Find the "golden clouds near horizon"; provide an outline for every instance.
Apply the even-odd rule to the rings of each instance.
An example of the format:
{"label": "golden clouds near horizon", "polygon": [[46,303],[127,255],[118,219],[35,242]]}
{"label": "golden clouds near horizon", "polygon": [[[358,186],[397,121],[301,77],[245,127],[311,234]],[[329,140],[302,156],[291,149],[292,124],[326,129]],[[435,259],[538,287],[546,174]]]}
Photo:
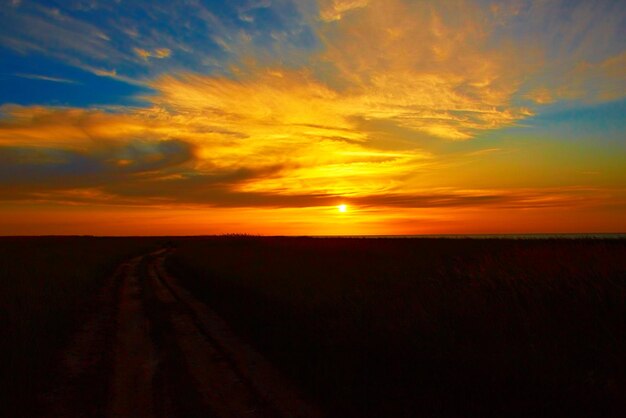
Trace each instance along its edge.
{"label": "golden clouds near horizon", "polygon": [[[6,201],[44,202],[48,204],[111,205],[158,208],[162,210],[212,208],[215,218],[232,228],[237,219],[253,219],[293,231],[325,222],[327,233],[384,233],[385,229],[434,232],[426,226],[411,229],[410,222],[417,219],[436,225],[452,225],[456,208],[512,211],[519,209],[582,205],[581,197],[598,196],[605,202],[625,193],[614,188],[605,193],[597,183],[573,184],[587,175],[558,173],[551,184],[544,174],[558,171],[549,160],[532,157],[543,149],[519,151],[509,144],[470,144],[483,133],[519,125],[541,107],[566,98],[589,97],[589,101],[623,97],[625,90],[611,87],[623,76],[624,55],[577,67],[567,77],[571,85],[550,85],[544,78],[524,90],[524,83],[545,64],[546,54],[541,45],[493,36],[520,12],[515,7],[478,7],[470,2],[430,2],[331,0],[322,2],[313,23],[321,47],[311,51],[302,65],[285,65],[281,61],[240,56],[221,73],[206,74],[190,71],[165,72],[144,81],[154,92],[139,98],[144,105],[132,107],[84,108],[4,105],[0,122],[0,192]],[[178,52],[165,48],[134,49],[135,57],[155,65],[175,59]],[[604,162],[613,168],[613,157],[602,155],[587,171]],[[560,159],[574,161],[575,143]],[[270,210],[284,210],[285,217],[272,217]],[[523,170],[535,163],[532,174]],[[586,93],[586,82],[595,93]],[[559,195],[556,185],[567,190]],[[309,215],[313,220],[297,219]]]}

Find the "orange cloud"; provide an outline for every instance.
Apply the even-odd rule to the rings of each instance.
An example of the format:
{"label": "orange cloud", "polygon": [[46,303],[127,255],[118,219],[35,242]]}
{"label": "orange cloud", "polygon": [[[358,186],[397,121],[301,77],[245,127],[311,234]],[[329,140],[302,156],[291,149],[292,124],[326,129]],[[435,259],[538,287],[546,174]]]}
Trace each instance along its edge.
{"label": "orange cloud", "polygon": [[132,48],[136,55],[145,60],[152,58],[160,59],[167,58],[171,56],[171,50],[167,48],[157,48],[152,51],[140,48]]}
{"label": "orange cloud", "polygon": [[427,2],[412,3],[394,0],[384,2],[374,1],[367,6],[353,11],[349,19],[335,25],[331,24],[319,30],[326,47],[321,59],[330,63],[338,69],[335,82],[342,84],[349,95],[350,107],[363,116],[391,120],[402,126],[435,136],[451,139],[469,139],[482,130],[495,129],[513,124],[533,113],[528,109],[514,105],[512,99],[530,65],[519,51],[486,47],[486,42],[495,25],[481,9],[461,2],[454,3],[454,18],[450,13],[453,8]]}
{"label": "orange cloud", "polygon": [[367,6],[370,0],[324,0],[320,2],[320,16],[323,21],[331,21],[340,20],[343,16],[343,15],[352,10],[362,8]]}
{"label": "orange cloud", "polygon": [[[136,205],[186,204],[237,207],[275,207],[332,206],[342,199],[364,207],[424,208],[465,207],[538,207],[560,205],[565,201],[578,206],[581,200],[568,197],[561,199],[555,190],[529,191],[506,191],[495,181],[490,188],[468,189],[452,182],[463,171],[463,162],[439,156],[406,141],[401,149],[384,148],[385,134],[361,121],[374,119],[394,123],[411,132],[463,129],[467,131],[497,127],[504,120],[515,120],[514,110],[485,111],[474,119],[446,109],[448,120],[436,108],[400,117],[396,99],[385,102],[384,91],[396,94],[394,89],[335,89],[317,79],[310,70],[260,69],[237,79],[184,73],[160,77],[151,83],[157,94],[144,98],[151,102],[147,107],[111,110],[6,106],[2,108],[5,117],[0,123],[0,151],[4,156],[5,199],[17,199],[80,202],[88,201]],[[469,152],[465,159],[480,158],[494,153]],[[427,78],[436,85],[439,79]]]}

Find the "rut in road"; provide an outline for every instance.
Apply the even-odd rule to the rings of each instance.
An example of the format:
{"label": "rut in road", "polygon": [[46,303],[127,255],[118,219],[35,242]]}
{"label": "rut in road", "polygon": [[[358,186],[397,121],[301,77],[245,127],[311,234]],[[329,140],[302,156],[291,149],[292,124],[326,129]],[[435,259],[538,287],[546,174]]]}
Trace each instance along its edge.
{"label": "rut in road", "polygon": [[260,417],[322,417],[320,411],[308,404],[289,382],[260,355],[237,338],[222,319],[178,284],[176,280],[165,271],[163,264],[169,250],[160,251],[132,260],[120,286],[116,333],[114,342],[112,374],[107,416],[112,417]]}

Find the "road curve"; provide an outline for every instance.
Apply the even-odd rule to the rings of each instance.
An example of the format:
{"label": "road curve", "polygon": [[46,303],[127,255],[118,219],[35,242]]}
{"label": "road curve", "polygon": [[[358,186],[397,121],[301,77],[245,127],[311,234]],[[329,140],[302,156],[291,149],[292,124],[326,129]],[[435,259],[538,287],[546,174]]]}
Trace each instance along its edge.
{"label": "road curve", "polygon": [[109,396],[105,416],[110,417],[213,417],[306,418],[323,417],[322,413],[305,401],[290,382],[273,368],[260,354],[237,338],[226,323],[214,312],[178,284],[177,280],[165,271],[164,261],[171,251],[166,249],[132,259],[124,271],[119,288],[118,305],[113,343]]}

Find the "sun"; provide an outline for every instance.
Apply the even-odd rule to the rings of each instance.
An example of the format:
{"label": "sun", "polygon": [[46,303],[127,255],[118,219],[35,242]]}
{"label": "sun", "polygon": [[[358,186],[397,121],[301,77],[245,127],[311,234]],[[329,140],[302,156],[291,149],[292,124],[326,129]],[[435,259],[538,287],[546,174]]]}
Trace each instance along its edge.
{"label": "sun", "polygon": [[342,205],[338,205],[337,208],[339,212],[343,213],[347,212],[348,207],[347,206],[346,204],[340,204]]}

